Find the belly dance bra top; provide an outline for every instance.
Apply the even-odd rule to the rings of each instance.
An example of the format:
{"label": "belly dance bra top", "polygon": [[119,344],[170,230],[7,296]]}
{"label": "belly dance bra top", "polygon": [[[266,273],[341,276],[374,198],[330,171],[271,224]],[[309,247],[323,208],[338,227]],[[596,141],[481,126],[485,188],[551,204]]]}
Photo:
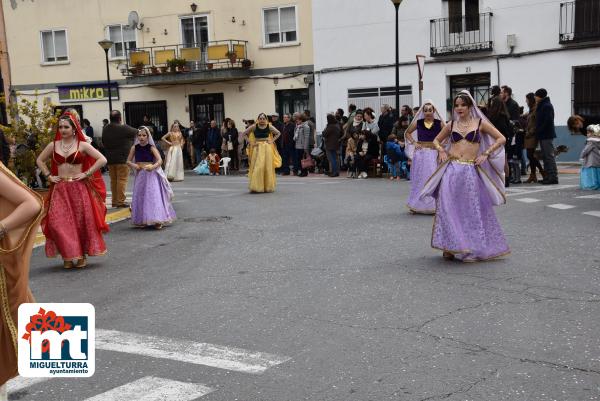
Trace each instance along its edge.
{"label": "belly dance bra top", "polygon": [[480,134],[481,118],[478,125],[476,130],[470,132],[464,136],[457,132],[453,130],[453,125],[454,121],[452,122],[451,129],[451,140],[453,143],[457,143],[463,140],[473,143],[481,143],[481,132]]}
{"label": "belly dance bra top", "polygon": [[82,164],[86,156],[79,151],[79,142],[78,142],[76,151],[65,157],[55,151],[53,153],[53,158],[55,162],[59,165],[65,164],[65,163],[73,165],[78,165]]}

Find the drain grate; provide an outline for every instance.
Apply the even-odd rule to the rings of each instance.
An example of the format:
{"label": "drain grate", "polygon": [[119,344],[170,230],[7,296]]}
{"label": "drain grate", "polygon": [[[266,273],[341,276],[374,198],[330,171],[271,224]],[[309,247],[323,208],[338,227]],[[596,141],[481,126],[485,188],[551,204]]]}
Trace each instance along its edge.
{"label": "drain grate", "polygon": [[230,221],[232,218],[229,216],[209,216],[207,217],[192,217],[183,219],[183,222],[188,223],[204,223],[219,222],[223,222]]}

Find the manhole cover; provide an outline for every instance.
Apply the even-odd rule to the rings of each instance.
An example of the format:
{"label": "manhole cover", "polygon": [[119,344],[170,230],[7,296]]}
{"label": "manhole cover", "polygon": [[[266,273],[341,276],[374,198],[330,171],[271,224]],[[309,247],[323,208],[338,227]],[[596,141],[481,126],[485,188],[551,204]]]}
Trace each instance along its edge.
{"label": "manhole cover", "polygon": [[232,219],[230,216],[209,216],[207,217],[197,217],[185,218],[183,221],[186,223],[197,223],[216,222],[221,222],[228,221]]}

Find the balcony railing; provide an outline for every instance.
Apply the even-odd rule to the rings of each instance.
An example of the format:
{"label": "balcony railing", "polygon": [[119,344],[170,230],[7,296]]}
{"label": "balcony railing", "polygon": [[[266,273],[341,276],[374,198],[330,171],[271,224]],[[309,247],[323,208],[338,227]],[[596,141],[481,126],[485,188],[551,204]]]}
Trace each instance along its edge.
{"label": "balcony railing", "polygon": [[221,40],[188,45],[182,44],[136,48],[127,50],[127,56],[126,69],[122,70],[123,74],[127,76],[142,76],[218,70],[231,69],[248,69],[252,65],[247,55],[247,41],[237,40]]}
{"label": "balcony railing", "polygon": [[560,31],[559,42],[563,44],[586,41],[600,40],[600,0],[575,0],[560,4]]}
{"label": "balcony railing", "polygon": [[472,16],[465,16],[430,20],[430,48],[431,56],[438,56],[472,52],[489,51],[493,50],[492,29],[492,21],[493,13],[483,13]]}

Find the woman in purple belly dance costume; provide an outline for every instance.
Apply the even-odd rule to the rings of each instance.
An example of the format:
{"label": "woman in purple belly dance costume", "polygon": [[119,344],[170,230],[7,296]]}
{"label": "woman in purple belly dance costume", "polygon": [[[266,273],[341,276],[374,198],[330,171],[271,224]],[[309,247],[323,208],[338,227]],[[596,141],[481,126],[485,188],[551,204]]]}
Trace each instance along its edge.
{"label": "woman in purple belly dance costume", "polygon": [[408,209],[413,213],[426,214],[435,214],[435,200],[432,196],[427,196],[421,199],[419,195],[425,183],[438,167],[437,158],[437,152],[433,144],[433,140],[441,131],[445,124],[431,100],[426,100],[407,129],[405,134],[406,144],[406,154],[412,160],[411,169],[411,189],[407,205]]}
{"label": "woman in purple belly dance costume", "polygon": [[173,192],[162,168],[162,160],[148,128],[143,126],[139,130],[136,140],[130,151],[127,163],[136,173],[131,206],[132,224],[140,227],[153,226],[157,229],[162,229],[164,225],[172,222],[177,217],[171,203]]}
{"label": "woman in purple belly dance costume", "polygon": [[[504,190],[504,148],[505,138],[487,119],[475,105],[474,98],[466,91],[462,91],[454,98],[453,122],[445,126],[434,140],[434,145],[438,151],[440,166],[427,182],[421,192],[422,196],[430,195],[436,199],[436,212],[432,234],[431,247],[443,250],[443,257],[449,260],[456,259],[466,262],[472,262],[492,259],[508,254],[510,250],[492,207],[506,202]],[[448,138],[450,139],[445,146],[440,145]]]}

